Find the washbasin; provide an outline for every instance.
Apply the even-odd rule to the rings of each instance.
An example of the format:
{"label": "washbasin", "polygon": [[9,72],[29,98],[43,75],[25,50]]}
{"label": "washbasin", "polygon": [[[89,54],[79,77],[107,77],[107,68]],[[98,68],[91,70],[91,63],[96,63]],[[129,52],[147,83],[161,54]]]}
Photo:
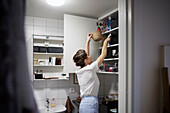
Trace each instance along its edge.
{"label": "washbasin", "polygon": [[66,111],[66,107],[63,105],[56,105],[56,107],[53,107],[49,109],[50,112],[57,113],[61,113],[65,111]]}
{"label": "washbasin", "polygon": [[48,112],[46,107],[45,109],[44,105],[43,107],[39,107],[39,112],[42,113],[64,113],[66,111],[66,107],[63,105],[56,105],[56,107],[50,107]]}

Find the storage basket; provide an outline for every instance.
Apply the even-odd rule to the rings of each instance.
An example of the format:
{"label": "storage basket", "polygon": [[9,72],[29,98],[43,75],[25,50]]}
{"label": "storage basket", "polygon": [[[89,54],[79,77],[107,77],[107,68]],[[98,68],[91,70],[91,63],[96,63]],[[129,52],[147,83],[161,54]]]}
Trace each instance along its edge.
{"label": "storage basket", "polygon": [[48,52],[47,51],[47,47],[39,47],[39,52],[44,53]]}
{"label": "storage basket", "polygon": [[47,52],[50,53],[63,53],[63,48],[61,47],[48,47]]}
{"label": "storage basket", "polygon": [[89,33],[93,35],[92,38],[94,41],[99,41],[104,39],[104,38],[101,31],[100,30],[96,30],[98,31],[95,31],[91,33]]}

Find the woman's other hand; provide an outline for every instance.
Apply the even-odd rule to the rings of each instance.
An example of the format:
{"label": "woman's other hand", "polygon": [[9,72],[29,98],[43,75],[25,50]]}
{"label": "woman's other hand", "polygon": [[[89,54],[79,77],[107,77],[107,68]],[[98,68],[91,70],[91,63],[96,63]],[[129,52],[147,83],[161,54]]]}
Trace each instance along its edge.
{"label": "woman's other hand", "polygon": [[110,36],[111,38],[111,34],[110,33],[106,39],[107,42],[110,42],[111,40]]}
{"label": "woman's other hand", "polygon": [[87,42],[90,42],[91,38],[92,38],[93,34],[88,34],[87,38]]}

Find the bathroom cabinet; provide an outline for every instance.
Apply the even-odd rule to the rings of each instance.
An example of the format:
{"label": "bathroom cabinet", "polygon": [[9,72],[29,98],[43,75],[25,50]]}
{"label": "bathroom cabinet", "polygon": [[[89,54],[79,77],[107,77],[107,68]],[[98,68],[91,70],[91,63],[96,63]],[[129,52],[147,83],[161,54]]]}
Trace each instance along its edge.
{"label": "bathroom cabinet", "polygon": [[[113,74],[117,74],[117,75],[119,74],[118,70],[119,60],[119,34],[118,36],[119,32],[118,19],[118,10],[116,9],[112,14],[108,15],[105,17],[99,19],[97,23],[97,26],[100,30],[101,28],[102,33],[105,38],[110,34],[111,34],[111,40],[108,45],[107,48],[107,55],[102,64],[100,67],[100,71],[99,69],[98,73]],[[99,50],[99,56],[100,54],[102,49],[102,45],[103,41],[100,41],[99,44],[100,45]]]}
{"label": "bathroom cabinet", "polygon": [[33,35],[33,64],[34,80],[38,80],[38,79],[42,80],[47,79],[53,79],[58,80],[69,79],[68,74],[65,74],[63,70],[64,66],[63,58],[64,44],[64,36],[60,36],[42,35]]}

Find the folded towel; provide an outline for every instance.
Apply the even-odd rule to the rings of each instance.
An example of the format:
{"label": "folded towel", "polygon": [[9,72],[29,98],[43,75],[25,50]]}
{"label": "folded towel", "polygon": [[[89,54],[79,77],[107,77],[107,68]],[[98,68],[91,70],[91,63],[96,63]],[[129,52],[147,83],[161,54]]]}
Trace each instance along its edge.
{"label": "folded towel", "polygon": [[71,102],[69,96],[68,96],[65,107],[66,107],[66,112],[64,113],[72,113],[72,112],[74,108],[74,107]]}

